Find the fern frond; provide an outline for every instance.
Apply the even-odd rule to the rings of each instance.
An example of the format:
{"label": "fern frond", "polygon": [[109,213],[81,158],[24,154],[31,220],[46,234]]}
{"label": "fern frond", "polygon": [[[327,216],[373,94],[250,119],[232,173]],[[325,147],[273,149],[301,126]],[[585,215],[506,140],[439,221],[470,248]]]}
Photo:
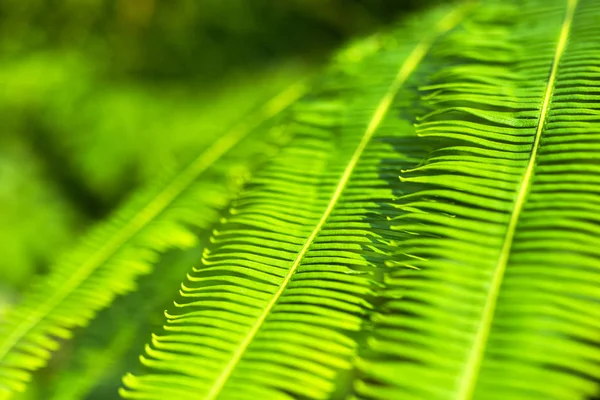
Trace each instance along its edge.
{"label": "fern frond", "polygon": [[[437,146],[425,163],[402,173],[401,181],[422,184],[423,188],[400,199],[398,209],[405,211],[395,222],[396,229],[415,233],[398,243],[403,252],[424,258],[413,262],[422,270],[415,273],[400,270],[390,275],[385,293],[400,293],[402,298],[387,301],[375,320],[375,331],[369,342],[371,353],[359,362],[366,377],[356,386],[359,397],[373,399],[407,398],[424,399],[570,399],[587,398],[597,392],[600,375],[600,253],[598,249],[600,189],[598,162],[600,158],[600,104],[596,95],[599,90],[600,3],[586,0],[550,1],[515,2],[512,12],[500,11],[494,1],[436,52],[447,66],[424,88],[433,110],[419,120],[418,132]],[[398,253],[397,261],[407,257]]]}
{"label": "fern frond", "polygon": [[171,247],[189,247],[197,243],[191,227],[204,227],[219,217],[218,210],[224,206],[240,185],[238,174],[261,158],[266,149],[261,143],[265,143],[265,125],[304,93],[304,84],[298,84],[268,102],[256,113],[219,138],[185,169],[165,178],[134,198],[107,223],[92,232],[83,242],[81,246],[66,257],[49,276],[37,283],[21,305],[17,306],[0,327],[0,395],[23,389],[31,371],[41,367],[59,345],[57,339],[69,338],[72,327],[84,325],[100,309],[109,304],[115,296],[131,290],[138,275],[149,272],[159,253]]}
{"label": "fern frond", "polygon": [[[162,399],[172,397],[180,399],[259,399],[326,398],[337,389],[336,384],[343,372],[351,368],[357,345],[357,336],[372,306],[369,301],[377,285],[377,275],[387,259],[390,233],[383,208],[391,202],[400,182],[390,183],[386,168],[381,174],[381,160],[396,164],[418,159],[409,146],[400,157],[394,147],[402,142],[410,125],[389,114],[414,99],[398,95],[425,57],[432,43],[456,24],[467,9],[462,6],[452,10],[436,10],[425,18],[436,28],[429,32],[421,32],[420,24],[397,30],[373,57],[348,65],[339,65],[324,85],[334,90],[332,95],[312,102],[319,112],[298,111],[299,126],[294,140],[270,166],[256,176],[251,185],[234,205],[222,226],[217,229],[199,267],[194,269],[183,286],[174,311],[168,312],[164,332],[153,336],[141,361],[150,371],[147,375],[126,375],[121,396],[137,399]],[[337,104],[344,103],[341,121],[335,122]],[[353,51],[347,51],[340,59],[353,58]],[[335,125],[328,123],[333,112]]]}
{"label": "fern frond", "polygon": [[205,229],[199,239],[202,245],[187,249],[174,249],[160,256],[160,260],[153,268],[152,274],[140,277],[137,283],[137,290],[115,299],[111,306],[101,310],[88,326],[76,332],[75,337],[68,349],[64,349],[61,355],[60,368],[51,368],[50,376],[41,383],[40,397],[49,400],[74,400],[92,398],[114,398],[122,376],[131,369],[137,367],[138,354],[143,350],[147,335],[160,327],[162,323],[162,311],[171,304],[181,279],[187,272],[190,266],[202,257],[203,243],[208,240],[209,229]]}

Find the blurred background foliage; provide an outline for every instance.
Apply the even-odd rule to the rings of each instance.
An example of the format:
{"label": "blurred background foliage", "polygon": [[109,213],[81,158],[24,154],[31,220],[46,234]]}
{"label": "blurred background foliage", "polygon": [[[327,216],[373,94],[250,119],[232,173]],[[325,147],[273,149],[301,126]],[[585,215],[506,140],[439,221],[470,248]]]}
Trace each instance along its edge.
{"label": "blurred background foliage", "polygon": [[[315,72],[334,49],[353,36],[366,34],[395,19],[400,13],[421,5],[423,1],[379,0],[0,0],[0,301],[0,316],[37,274],[45,272],[59,254],[75,242],[88,227],[119,205],[131,191],[162,171],[188,161],[222,131],[291,82]],[[131,327],[130,335],[140,335],[143,344],[150,328],[141,323]],[[157,300],[155,306],[163,309],[169,296]],[[173,280],[175,288],[183,269]],[[104,314],[104,322],[113,317]],[[73,368],[83,368],[76,361]]]}

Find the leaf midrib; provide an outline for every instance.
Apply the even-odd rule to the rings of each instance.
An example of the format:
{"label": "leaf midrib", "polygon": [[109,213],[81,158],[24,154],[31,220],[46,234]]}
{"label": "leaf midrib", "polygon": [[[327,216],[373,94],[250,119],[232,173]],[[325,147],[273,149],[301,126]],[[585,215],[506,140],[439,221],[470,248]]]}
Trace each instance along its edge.
{"label": "leaf midrib", "polygon": [[210,147],[203,152],[166,187],[159,193],[103,246],[89,258],[65,284],[36,309],[36,312],[14,328],[12,332],[3,342],[0,348],[0,361],[33,329],[85,281],[92,273],[121,249],[130,240],[160,214],[198,178],[201,174],[242,140],[257,126],[281,112],[305,93],[306,86],[302,81],[294,84],[266,103],[257,114],[255,118],[241,122],[226,133]]}
{"label": "leaf midrib", "polygon": [[472,4],[459,6],[444,16],[434,29],[434,33],[419,43],[403,63],[388,90],[380,101],[360,141],[342,175],[330,200],[323,214],[296,257],[279,288],[258,318],[233,355],[231,359],[217,379],[205,399],[214,400],[219,396],[226,383],[267,318],[286,288],[301,262],[333,211],[363,153],[377,129],[383,120],[399,90],[420,63],[435,40],[451,29],[460,21],[467,10]]}
{"label": "leaf midrib", "polygon": [[531,185],[540,144],[541,138],[547,118],[556,81],[559,64],[566,47],[578,0],[568,0],[567,7],[552,63],[548,81],[536,130],[534,141],[526,170],[518,190],[499,258],[497,262],[482,313],[482,317],[478,326],[473,345],[469,354],[456,399],[461,400],[468,400],[472,399],[478,380],[498,301],[500,290],[509,259],[519,219],[524,208]]}

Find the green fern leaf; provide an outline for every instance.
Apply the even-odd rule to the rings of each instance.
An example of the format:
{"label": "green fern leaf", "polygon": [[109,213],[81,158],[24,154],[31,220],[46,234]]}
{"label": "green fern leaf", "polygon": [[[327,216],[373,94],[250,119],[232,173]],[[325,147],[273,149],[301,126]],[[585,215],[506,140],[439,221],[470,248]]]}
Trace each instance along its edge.
{"label": "green fern leaf", "polygon": [[[570,399],[587,398],[597,393],[600,374],[600,250],[598,236],[600,232],[600,184],[598,164],[600,157],[600,109],[598,98],[600,71],[600,5],[597,1],[575,0],[562,1],[530,0],[511,9],[502,9],[494,2],[479,11],[463,30],[456,31],[436,53],[447,68],[431,77],[424,93],[433,110],[418,121],[418,132],[435,147],[424,164],[403,172],[401,181],[424,185],[421,189],[400,199],[398,207],[404,213],[396,219],[395,229],[415,233],[399,241],[401,251],[423,259],[414,261],[420,272],[400,270],[390,275],[384,294],[401,294],[401,298],[387,300],[374,320],[375,330],[369,341],[369,352],[358,362],[365,377],[355,387],[360,398],[374,399]],[[400,262],[407,257],[398,253],[396,260]]]}
{"label": "green fern leaf", "polygon": [[[425,18],[436,27],[430,32],[419,32],[421,20],[383,40],[379,53],[355,63],[343,63],[371,45],[369,41],[343,53],[333,75],[323,85],[334,90],[333,95],[313,100],[309,115],[299,110],[297,119],[301,122],[294,140],[270,166],[256,176],[251,185],[236,202],[221,226],[216,231],[199,267],[195,268],[183,285],[174,311],[168,312],[164,332],[153,336],[141,361],[150,370],[147,374],[125,376],[122,397],[138,399],[162,399],[172,397],[180,399],[249,399],[328,398],[337,389],[336,383],[351,367],[358,343],[357,338],[369,313],[378,275],[388,257],[390,233],[382,207],[391,202],[401,182],[390,183],[390,176],[380,169],[380,163],[387,160],[394,167],[418,160],[424,155],[407,146],[401,156],[394,149],[414,133],[409,123],[389,114],[390,109],[400,110],[413,99],[400,94],[436,39],[444,34],[462,18],[466,8],[462,6],[451,10],[435,10]],[[334,127],[327,123],[341,101],[343,111]]]}
{"label": "green fern leaf", "polygon": [[[73,400],[93,398],[111,398],[115,397],[122,375],[137,365],[139,352],[143,350],[147,334],[159,328],[162,323],[162,311],[171,304],[178,285],[190,266],[202,256],[203,246],[197,246],[191,249],[175,249],[161,256],[160,261],[154,266],[152,274],[140,278],[137,283],[137,290],[115,299],[111,306],[99,312],[95,319],[86,327],[76,334],[71,346],[61,354],[61,368],[50,368],[53,372],[49,378],[40,383],[41,388],[39,397],[50,400]],[[211,230],[206,230],[200,238],[200,243],[207,241]]]}

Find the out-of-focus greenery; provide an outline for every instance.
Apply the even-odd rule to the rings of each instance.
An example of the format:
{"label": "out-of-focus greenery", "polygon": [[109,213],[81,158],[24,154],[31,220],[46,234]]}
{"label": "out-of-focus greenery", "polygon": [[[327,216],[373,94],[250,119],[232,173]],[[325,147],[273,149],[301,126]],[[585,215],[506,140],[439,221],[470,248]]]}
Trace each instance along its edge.
{"label": "out-of-focus greenery", "polygon": [[36,273],[43,272],[54,258],[74,241],[94,221],[105,215],[125,198],[130,191],[162,170],[188,160],[210,138],[253,108],[256,104],[286,84],[304,75],[334,47],[351,35],[365,32],[392,18],[394,13],[412,5],[407,2],[345,0],[298,0],[281,2],[237,0],[227,1],[161,0],[1,0],[0,5],[0,119],[3,123],[0,138],[0,241],[0,311]]}

